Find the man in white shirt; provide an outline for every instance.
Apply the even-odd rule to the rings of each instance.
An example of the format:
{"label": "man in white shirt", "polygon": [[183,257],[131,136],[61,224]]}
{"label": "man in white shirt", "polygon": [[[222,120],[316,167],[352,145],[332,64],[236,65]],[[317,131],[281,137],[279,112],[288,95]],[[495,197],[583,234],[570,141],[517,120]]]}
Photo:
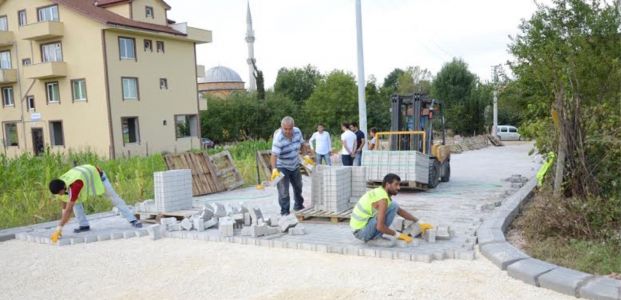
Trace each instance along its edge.
{"label": "man in white shirt", "polygon": [[311,149],[315,152],[316,160],[316,164],[321,164],[323,159],[327,165],[332,165],[330,156],[331,152],[331,138],[329,133],[325,131],[323,124],[318,124],[317,131],[313,134],[309,140],[310,145]]}
{"label": "man in white shirt", "polygon": [[357,138],[355,133],[352,132],[349,128],[350,124],[346,123],[342,123],[341,128],[343,132],[341,136],[342,148],[341,152],[342,164],[345,166],[352,166],[353,164],[354,158],[356,154],[356,142]]}

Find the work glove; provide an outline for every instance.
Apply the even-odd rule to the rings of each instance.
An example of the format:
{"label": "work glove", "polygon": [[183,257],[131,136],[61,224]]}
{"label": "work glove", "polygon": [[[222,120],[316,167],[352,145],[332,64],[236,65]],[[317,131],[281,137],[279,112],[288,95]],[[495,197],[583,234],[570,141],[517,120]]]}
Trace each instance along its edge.
{"label": "work glove", "polygon": [[303,159],[306,164],[313,165],[314,167],[315,163],[308,155],[304,155],[306,156],[303,156]]}
{"label": "work glove", "polygon": [[395,238],[399,240],[402,240],[409,244],[410,243],[413,241],[413,238],[410,236],[406,234],[398,232],[395,232]]}
{"label": "work glove", "polygon": [[272,172],[271,179],[271,181],[274,181],[276,179],[281,175],[278,169],[276,168],[274,168]]}
{"label": "work glove", "polygon": [[432,225],[428,223],[424,223],[419,220],[417,223],[420,229],[422,235],[424,235],[426,231],[432,229],[433,227]]}
{"label": "work glove", "polygon": [[62,227],[59,226],[52,234],[50,238],[51,242],[55,245],[62,236]]}

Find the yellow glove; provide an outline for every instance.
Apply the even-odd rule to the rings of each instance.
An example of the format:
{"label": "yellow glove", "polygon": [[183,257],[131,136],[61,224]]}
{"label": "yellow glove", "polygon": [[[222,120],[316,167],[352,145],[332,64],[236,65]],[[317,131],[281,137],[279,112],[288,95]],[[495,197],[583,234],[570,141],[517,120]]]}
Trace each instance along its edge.
{"label": "yellow glove", "polygon": [[422,235],[424,235],[426,231],[431,229],[434,227],[430,224],[426,223],[420,223],[418,224]]}
{"label": "yellow glove", "polygon": [[50,238],[51,242],[55,245],[62,236],[62,228],[57,228],[52,234]]}
{"label": "yellow glove", "polygon": [[307,164],[313,165],[314,167],[315,163],[308,155],[305,155],[303,158],[304,162]]}
{"label": "yellow glove", "polygon": [[271,181],[273,181],[280,176],[280,173],[277,168],[274,168],[272,172],[271,179]]}
{"label": "yellow glove", "polygon": [[407,243],[411,243],[413,240],[414,239],[410,236],[406,234],[402,233],[396,232],[395,236],[397,239],[405,241]]}

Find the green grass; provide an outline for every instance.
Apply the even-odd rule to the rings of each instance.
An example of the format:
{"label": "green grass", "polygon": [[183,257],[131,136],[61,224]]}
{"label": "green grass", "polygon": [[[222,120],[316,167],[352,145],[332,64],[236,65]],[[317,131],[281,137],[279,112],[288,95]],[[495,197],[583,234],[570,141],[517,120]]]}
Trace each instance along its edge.
{"label": "green grass", "polygon": [[585,272],[603,275],[607,275],[613,273],[621,273],[621,250],[617,242],[611,241],[595,241],[573,240],[566,240],[555,238],[549,238],[541,241],[529,241],[525,250],[531,255],[536,258],[566,267],[579,270]]}
{"label": "green grass", "polygon": [[[87,163],[99,166],[106,172],[110,181],[119,195],[130,205],[143,200],[153,198],[153,172],[166,170],[165,162],[160,154],[156,154],[146,157],[139,157],[123,158],[112,160],[103,160],[93,153],[70,153],[66,155],[50,154],[34,157],[28,153],[12,160],[0,155],[0,229],[50,221],[59,219],[61,214],[61,202],[50,194],[47,185],[51,179],[57,178],[72,167],[74,163],[79,164]],[[247,141],[224,147],[218,147],[209,150],[210,155],[226,149],[231,153],[235,164],[248,187],[256,183],[256,175],[255,154],[257,150],[271,149],[271,143],[267,141]],[[87,213],[93,213],[111,210],[111,203],[101,196],[85,203],[85,209]]]}

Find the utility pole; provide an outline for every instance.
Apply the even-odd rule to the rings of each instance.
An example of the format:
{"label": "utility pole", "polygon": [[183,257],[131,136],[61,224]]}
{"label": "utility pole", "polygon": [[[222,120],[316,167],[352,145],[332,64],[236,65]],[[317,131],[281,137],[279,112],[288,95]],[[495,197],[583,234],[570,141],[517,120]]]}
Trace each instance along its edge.
{"label": "utility pole", "polygon": [[494,86],[493,97],[493,122],[491,135],[495,137],[497,133],[498,119],[498,107],[497,103],[498,99],[497,98],[499,86],[500,85],[499,78],[499,70],[503,67],[500,65],[496,65],[492,66],[492,78]]}
{"label": "utility pole", "polygon": [[[356,18],[357,40],[357,60],[358,74],[357,78],[358,86],[358,95],[359,117],[359,128],[366,136],[367,132],[367,116],[366,111],[365,88],[366,85],[365,80],[364,70],[363,47],[362,28],[361,5],[361,0],[356,0]],[[366,144],[363,147],[365,150],[367,146]]]}

